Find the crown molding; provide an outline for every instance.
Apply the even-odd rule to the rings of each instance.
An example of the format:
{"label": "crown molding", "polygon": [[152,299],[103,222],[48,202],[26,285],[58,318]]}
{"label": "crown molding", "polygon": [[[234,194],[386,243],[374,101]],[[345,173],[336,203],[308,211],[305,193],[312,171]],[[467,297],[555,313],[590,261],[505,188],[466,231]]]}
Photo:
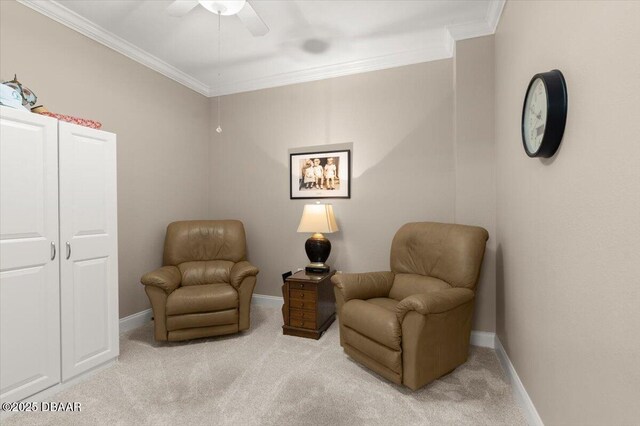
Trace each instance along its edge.
{"label": "crown molding", "polygon": [[450,35],[455,41],[484,36],[494,34],[504,7],[506,0],[491,0],[484,20],[458,24],[447,27]]}
{"label": "crown molding", "polygon": [[495,33],[498,24],[505,5],[507,0],[492,0],[489,6],[487,13],[486,20],[492,31],[491,34]]}
{"label": "crown molding", "polygon": [[157,72],[205,96],[209,96],[209,86],[171,65],[154,56],[70,10],[55,1],[29,0],[18,0],[18,2],[92,39]]}
{"label": "crown molding", "polygon": [[461,24],[459,24],[447,27],[447,29],[451,37],[454,41],[458,41],[493,34],[493,33],[489,25],[486,21],[477,21]]}
{"label": "crown molding", "polygon": [[444,40],[445,48],[449,53],[449,57],[453,57],[455,54],[455,45],[456,41],[453,37],[449,28],[445,29],[445,36]]}
{"label": "crown molding", "polygon": [[16,0],[20,3],[72,29],[177,82],[205,96],[212,97],[276,87],[368,72],[449,58],[453,57],[455,41],[494,34],[506,0],[491,0],[484,20],[454,25],[445,28],[441,39],[419,49],[332,65],[278,74],[223,84],[219,87],[211,87],[188,74],[156,57],[72,11],[55,1],[31,0]]}
{"label": "crown molding", "polygon": [[213,97],[276,87],[356,74],[443,59],[452,57],[452,52],[447,43],[443,41],[434,43],[424,48],[388,55],[331,65],[291,72],[287,72],[258,78],[223,84],[218,88],[212,88],[209,95]]}

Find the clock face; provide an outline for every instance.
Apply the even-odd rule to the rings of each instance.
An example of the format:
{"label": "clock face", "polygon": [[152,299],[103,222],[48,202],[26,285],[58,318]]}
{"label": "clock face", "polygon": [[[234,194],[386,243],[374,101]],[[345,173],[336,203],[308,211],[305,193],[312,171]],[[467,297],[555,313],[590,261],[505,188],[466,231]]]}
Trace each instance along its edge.
{"label": "clock face", "polygon": [[523,135],[527,149],[531,154],[535,154],[539,149],[542,143],[544,137],[547,120],[547,105],[548,107],[547,92],[544,83],[541,78],[537,78],[531,85],[525,103],[525,110],[523,116]]}

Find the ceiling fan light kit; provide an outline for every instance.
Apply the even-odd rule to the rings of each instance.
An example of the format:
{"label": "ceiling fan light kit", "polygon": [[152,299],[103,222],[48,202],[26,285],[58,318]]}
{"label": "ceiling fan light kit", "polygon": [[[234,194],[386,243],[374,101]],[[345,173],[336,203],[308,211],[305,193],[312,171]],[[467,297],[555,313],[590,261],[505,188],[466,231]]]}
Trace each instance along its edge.
{"label": "ceiling fan light kit", "polygon": [[220,16],[236,16],[254,37],[259,37],[264,36],[269,32],[269,28],[247,0],[174,0],[166,9],[168,14],[175,17],[180,17],[184,16],[199,5],[207,10]]}
{"label": "ceiling fan light kit", "polygon": [[246,0],[199,0],[199,4],[211,12],[224,16],[229,16],[234,15],[240,12],[246,4]]}

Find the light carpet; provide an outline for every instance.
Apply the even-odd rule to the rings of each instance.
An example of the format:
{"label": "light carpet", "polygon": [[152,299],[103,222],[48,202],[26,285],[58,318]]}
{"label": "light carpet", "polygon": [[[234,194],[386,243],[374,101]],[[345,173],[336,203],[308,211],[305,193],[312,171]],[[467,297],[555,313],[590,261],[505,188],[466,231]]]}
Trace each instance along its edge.
{"label": "light carpet", "polygon": [[319,341],[282,335],[282,318],[279,309],[257,305],[252,307],[252,329],[242,334],[180,343],[158,343],[153,340],[151,324],[121,335],[119,361],[113,366],[49,399],[58,402],[81,402],[81,412],[55,413],[50,412],[20,413],[3,420],[6,425],[317,425],[524,425],[525,421],[513,399],[510,387],[493,349],[472,347],[468,362],[450,374],[415,392],[389,382],[348,358],[339,345],[338,327],[336,321]]}

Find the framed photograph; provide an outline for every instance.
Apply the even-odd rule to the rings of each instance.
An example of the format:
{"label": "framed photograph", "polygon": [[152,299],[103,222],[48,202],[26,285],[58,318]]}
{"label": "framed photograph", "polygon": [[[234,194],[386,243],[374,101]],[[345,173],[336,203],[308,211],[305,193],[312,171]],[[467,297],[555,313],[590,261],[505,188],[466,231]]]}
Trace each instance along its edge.
{"label": "framed photograph", "polygon": [[290,199],[342,198],[350,198],[350,149],[340,151],[312,152],[290,154]]}

